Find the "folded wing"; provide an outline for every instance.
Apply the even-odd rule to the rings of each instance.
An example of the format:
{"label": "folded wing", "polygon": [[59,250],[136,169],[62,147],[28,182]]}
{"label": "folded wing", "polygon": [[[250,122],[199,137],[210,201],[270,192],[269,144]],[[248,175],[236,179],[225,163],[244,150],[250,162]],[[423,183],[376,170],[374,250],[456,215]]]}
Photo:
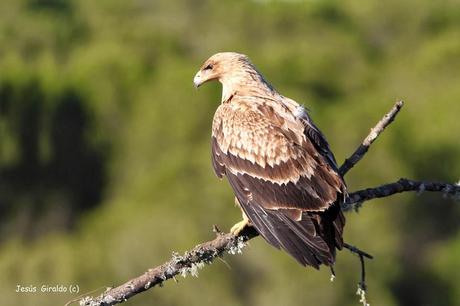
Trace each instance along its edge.
{"label": "folded wing", "polygon": [[337,172],[334,159],[321,133],[302,118],[298,119],[289,115],[287,111],[280,112],[262,100],[257,102],[237,97],[238,101],[221,105],[215,115],[213,124],[212,145],[213,166],[218,177],[227,177],[242,208],[258,232],[272,245],[285,250],[302,264],[318,268],[320,264],[333,265],[335,256],[335,249],[343,247],[342,232],[345,221],[339,206],[346,192],[344,182]]}

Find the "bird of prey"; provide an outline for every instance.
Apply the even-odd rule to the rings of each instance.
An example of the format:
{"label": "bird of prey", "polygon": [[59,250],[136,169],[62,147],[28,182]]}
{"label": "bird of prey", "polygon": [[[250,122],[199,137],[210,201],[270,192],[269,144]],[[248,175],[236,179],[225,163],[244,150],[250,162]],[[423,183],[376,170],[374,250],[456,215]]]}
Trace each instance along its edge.
{"label": "bird of prey", "polygon": [[253,226],[266,241],[278,249],[283,249],[304,266],[311,266],[318,269],[321,264],[332,267],[335,261],[336,249],[342,249],[344,244],[342,236],[345,220],[340,207],[346,196],[346,186],[340,174],[334,157],[324,136],[312,121],[305,108],[293,100],[283,96],[261,75],[246,55],[232,52],[222,52],[211,56],[202,66],[193,79],[196,87],[208,81],[217,80],[222,84],[222,100],[214,116],[212,126],[212,162],[216,175],[220,178],[226,176],[235,194],[235,201],[242,210],[243,220],[232,227],[231,232],[238,235],[245,226]]}

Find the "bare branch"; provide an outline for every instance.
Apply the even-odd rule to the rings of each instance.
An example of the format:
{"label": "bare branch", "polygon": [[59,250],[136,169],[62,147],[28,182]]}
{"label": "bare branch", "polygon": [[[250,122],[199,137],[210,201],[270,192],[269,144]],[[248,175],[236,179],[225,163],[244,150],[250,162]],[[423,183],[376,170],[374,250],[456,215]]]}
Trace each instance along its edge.
{"label": "bare branch", "polygon": [[85,297],[79,301],[80,305],[91,306],[105,306],[114,305],[125,301],[138,293],[145,291],[155,286],[162,286],[163,282],[178,275],[185,276],[189,274],[193,276],[198,276],[198,270],[206,264],[210,264],[215,258],[223,256],[225,252],[232,254],[241,253],[241,249],[245,246],[246,241],[258,235],[258,233],[251,227],[245,228],[239,236],[235,236],[229,233],[227,234],[222,233],[215,227],[217,234],[215,239],[196,246],[182,256],[178,254],[174,253],[169,261],[161,265],[147,271],[143,274],[115,288],[109,288],[103,293],[96,297]]}
{"label": "bare branch", "polygon": [[[92,306],[107,306],[121,303],[135,295],[156,286],[162,286],[163,282],[178,275],[185,276],[189,274],[196,276],[199,268],[211,263],[214,259],[223,256],[226,252],[232,254],[240,253],[247,241],[259,235],[253,227],[247,227],[237,236],[221,233],[216,227],[217,237],[213,240],[198,245],[183,255],[174,254],[169,261],[155,268],[150,269],[143,274],[115,288],[109,288],[103,293],[95,297],[88,296],[79,300],[79,305]],[[427,191],[440,192],[460,198],[460,184],[455,184],[415,181],[407,179],[401,179],[397,182],[350,193],[348,198],[342,207],[343,211],[359,207],[360,203],[376,198],[386,197],[398,193],[409,191]],[[343,175],[349,171],[366,153],[370,146],[385,128],[392,122],[403,105],[403,101],[398,101],[394,106],[378,123],[350,158],[346,159],[339,171]],[[371,258],[369,254],[347,244],[346,248],[359,256],[361,263],[361,280],[358,289],[363,305],[367,305],[365,298],[365,280],[364,257]]]}
{"label": "bare branch", "polygon": [[416,181],[404,178],[400,178],[397,182],[387,184],[372,188],[365,189],[350,193],[344,204],[342,206],[342,210],[346,211],[351,209],[358,208],[364,202],[372,199],[386,197],[399,193],[411,191],[422,192],[426,191],[435,192],[442,192],[445,196],[449,195],[456,199],[460,199],[460,184],[451,184],[442,182],[438,182]]}
{"label": "bare branch", "polygon": [[343,176],[357,163],[358,163],[367,152],[370,146],[385,129],[395,118],[405,103],[402,101],[398,101],[392,108],[371,130],[367,137],[363,141],[362,143],[352,155],[344,161],[343,165],[339,168],[339,173]]}

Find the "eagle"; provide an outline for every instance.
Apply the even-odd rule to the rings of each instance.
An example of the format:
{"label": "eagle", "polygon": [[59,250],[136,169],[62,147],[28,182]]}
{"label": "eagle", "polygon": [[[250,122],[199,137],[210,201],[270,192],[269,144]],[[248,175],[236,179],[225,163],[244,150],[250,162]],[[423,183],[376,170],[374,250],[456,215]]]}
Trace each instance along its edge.
{"label": "eagle", "polygon": [[222,100],[213,117],[211,142],[212,154],[212,164],[216,174],[220,178],[226,177],[235,194],[235,202],[242,210],[243,220],[231,227],[231,232],[237,236],[246,226],[253,226],[262,237],[271,245],[288,253],[304,266],[311,266],[317,269],[323,264],[332,268],[335,261],[336,249],[340,250],[344,247],[343,234],[345,219],[341,209],[341,204],[347,196],[346,184],[339,172],[334,156],[324,135],[313,122],[305,108],[295,101],[280,94],[259,72],[246,55],[233,52],[223,52],[212,55],[202,66],[193,79],[195,87],[212,80],[218,80],[222,85]]}

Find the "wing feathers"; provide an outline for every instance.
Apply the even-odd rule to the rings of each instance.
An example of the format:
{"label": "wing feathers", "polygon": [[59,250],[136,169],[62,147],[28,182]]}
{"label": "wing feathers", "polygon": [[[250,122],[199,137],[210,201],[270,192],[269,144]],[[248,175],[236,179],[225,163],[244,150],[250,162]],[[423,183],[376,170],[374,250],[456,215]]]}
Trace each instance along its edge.
{"label": "wing feathers", "polygon": [[227,177],[243,210],[259,233],[272,245],[287,252],[303,265],[310,265],[316,268],[321,264],[332,265],[334,261],[336,248],[341,249],[343,245],[342,235],[345,220],[340,209],[340,203],[346,190],[345,184],[337,172],[334,158],[324,137],[309,120],[307,116],[298,120],[287,113],[288,108],[258,104],[259,99],[253,97],[249,99],[252,104],[235,95],[231,102],[221,105],[216,112],[213,123],[212,144],[212,156],[214,170],[219,177]]}
{"label": "wing feathers", "polygon": [[300,222],[295,221],[283,213],[279,214],[274,211],[266,210],[259,206],[253,205],[242,205],[245,212],[251,220],[258,231],[268,242],[279,249],[281,248],[287,252],[292,256],[301,264],[305,266],[309,265],[318,269],[320,264],[332,265],[334,260],[329,250],[328,246],[321,237],[315,235],[314,227],[311,220],[307,219]]}

